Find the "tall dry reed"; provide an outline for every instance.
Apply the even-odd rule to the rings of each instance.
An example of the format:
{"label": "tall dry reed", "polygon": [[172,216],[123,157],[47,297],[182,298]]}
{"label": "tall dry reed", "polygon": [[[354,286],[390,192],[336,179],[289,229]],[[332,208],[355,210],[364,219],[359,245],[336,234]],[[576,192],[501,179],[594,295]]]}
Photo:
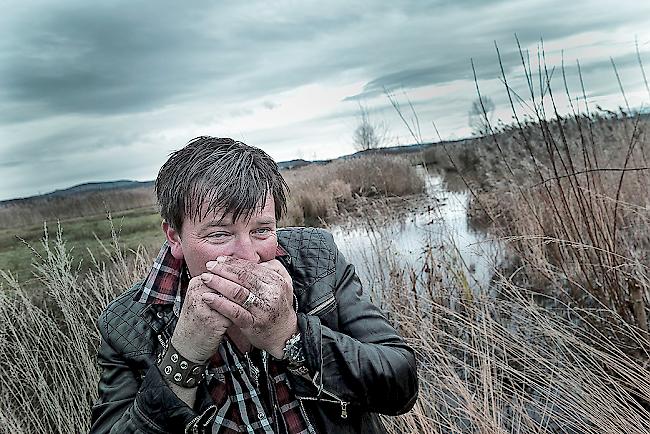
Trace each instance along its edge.
{"label": "tall dry reed", "polygon": [[[473,272],[459,259],[453,260],[456,251],[453,245],[438,246],[430,239],[423,239],[420,259],[415,263],[404,263],[391,249],[393,235],[381,223],[366,226],[373,252],[365,256],[367,261],[356,264],[362,276],[369,276],[364,284],[416,351],[419,365],[420,396],[413,410],[404,416],[383,419],[392,433],[538,433],[547,432],[570,433],[650,433],[650,373],[646,364],[597,327],[592,327],[574,319],[609,313],[606,308],[596,312],[565,304],[560,299],[544,296],[513,283],[512,276],[497,272],[490,287],[469,287]],[[648,348],[648,338],[641,329],[620,322],[619,331],[640,347]],[[439,247],[448,250],[442,256]]]}
{"label": "tall dry reed", "polygon": [[150,266],[146,253],[142,250],[125,255],[120,250],[114,233],[114,246],[106,246],[106,257],[95,262],[94,269],[82,276],[74,266],[73,256],[66,246],[59,226],[54,238],[50,238],[46,229],[42,244],[44,254],[34,253],[34,270],[38,283],[31,287],[22,287],[9,273],[0,270],[0,320],[3,325],[0,329],[0,378],[0,433],[67,433],[88,432],[89,426],[90,406],[96,398],[99,372],[95,359],[100,337],[95,324],[99,315],[109,301],[142,276]]}
{"label": "tall dry reed", "polygon": [[[650,300],[650,171],[648,131],[650,116],[622,111],[618,113],[590,113],[588,104],[581,108],[571,104],[569,115],[559,115],[548,68],[543,63],[539,72],[545,91],[533,88],[534,78],[529,65],[523,62],[532,97],[528,104],[534,111],[531,121],[522,121],[521,109],[512,102],[512,113],[519,126],[496,131],[483,139],[484,146],[477,148],[484,173],[483,189],[489,193],[476,195],[475,206],[481,209],[493,224],[493,233],[508,241],[521,268],[518,273],[520,283],[526,282],[529,288],[553,294],[567,303],[575,303],[584,308],[596,309],[605,308],[611,312],[611,318],[602,318],[604,325],[621,320],[648,332],[648,304]],[[571,102],[571,94],[565,79],[564,90]],[[501,80],[508,83],[505,73]]]}
{"label": "tall dry reed", "polygon": [[[493,235],[508,243],[513,260],[514,281],[528,289],[560,298],[564,303],[575,304],[585,309],[602,309],[603,315],[584,317],[589,323],[600,322],[603,330],[622,321],[647,332],[650,297],[650,163],[649,115],[634,111],[627,107],[617,112],[591,107],[578,63],[579,88],[571,90],[564,65],[546,65],[543,43],[536,57],[520,48],[522,77],[515,84],[506,74],[497,48],[505,99],[509,101],[513,124],[493,126],[484,112],[488,132],[484,137],[451,145],[443,144],[425,153],[424,157],[450,164],[463,177],[473,194],[472,214],[487,222]],[[474,71],[478,96],[481,101],[481,91]],[[642,75],[645,79],[640,53],[637,52]],[[637,347],[632,351],[640,355],[646,350]],[[628,339],[624,333],[618,336],[622,342]],[[619,78],[614,67],[612,80]],[[536,65],[531,62],[531,57],[538,59]]]}

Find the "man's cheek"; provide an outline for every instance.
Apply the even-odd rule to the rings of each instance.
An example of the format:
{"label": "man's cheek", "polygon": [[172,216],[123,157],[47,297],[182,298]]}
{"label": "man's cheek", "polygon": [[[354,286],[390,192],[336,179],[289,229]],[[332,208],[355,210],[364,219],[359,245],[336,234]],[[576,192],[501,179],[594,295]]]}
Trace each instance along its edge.
{"label": "man's cheek", "polygon": [[260,258],[261,262],[267,262],[272,260],[276,258],[277,248],[277,244],[273,244],[267,247],[262,251],[260,253]]}

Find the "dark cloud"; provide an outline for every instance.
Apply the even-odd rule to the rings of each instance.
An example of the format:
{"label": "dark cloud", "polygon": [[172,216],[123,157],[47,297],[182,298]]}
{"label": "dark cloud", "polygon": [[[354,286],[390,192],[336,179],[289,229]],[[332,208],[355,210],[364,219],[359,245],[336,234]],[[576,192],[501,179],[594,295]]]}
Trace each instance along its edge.
{"label": "dark cloud", "polygon": [[[0,75],[7,90],[6,101],[32,105],[31,111],[13,111],[13,116],[1,118],[5,122],[40,114],[82,113],[103,114],[139,112],[202,95],[213,95],[226,101],[264,92],[271,92],[318,80],[349,68],[362,68],[377,77],[368,83],[361,96],[372,96],[386,88],[409,88],[466,78],[470,75],[469,58],[489,58],[493,54],[486,50],[491,40],[512,40],[511,34],[517,31],[525,44],[544,35],[548,40],[604,24],[605,18],[591,19],[557,20],[554,14],[531,17],[540,11],[532,10],[525,17],[519,13],[497,19],[488,15],[492,9],[504,5],[504,1],[436,2],[408,2],[398,5],[326,10],[288,14],[270,12],[254,17],[252,8],[218,10],[212,2],[202,1],[180,6],[172,1],[133,5],[129,2],[92,4],[81,2],[31,12],[20,17],[8,27],[9,43],[14,49],[0,53]],[[461,28],[450,28],[442,15],[460,11],[472,18],[478,10],[485,12],[484,18]],[[395,16],[410,20],[414,27],[405,35],[395,34],[405,26]],[[613,14],[605,23],[611,27],[624,18]],[[318,42],[333,37],[337,45],[321,46]],[[345,44],[335,39],[338,31],[350,38]],[[313,42],[319,54],[309,53],[307,46]],[[383,21],[388,21],[386,33],[382,34]],[[536,26],[527,25],[534,18]]]}
{"label": "dark cloud", "polygon": [[[449,59],[446,63],[423,68],[403,70],[376,78],[365,85],[362,93],[346,98],[346,100],[354,100],[371,97],[397,89],[409,89],[446,83],[458,80],[474,80],[474,74],[471,63],[474,59],[477,80],[490,79],[500,75],[500,67],[496,59],[489,59],[483,55],[478,63],[475,59],[464,58]],[[520,62],[518,52],[511,52],[501,55],[502,63],[507,71]]]}
{"label": "dark cloud", "polygon": [[[440,43],[433,42],[421,53],[429,60],[425,66],[395,69],[396,63],[382,66],[381,70],[377,71],[378,76],[366,84],[361,93],[349,96],[346,100],[355,100],[373,97],[382,94],[385,90],[410,89],[446,83],[457,80],[473,80],[472,59],[475,65],[478,80],[500,77],[502,65],[507,73],[521,66],[522,55],[530,61],[529,56],[533,56],[533,63],[538,53],[544,52],[544,42],[590,31],[614,29],[631,21],[646,21],[645,17],[635,14],[633,10],[623,9],[603,16],[584,13],[584,5],[567,3],[548,7],[553,13],[539,15],[539,10],[530,8],[512,12],[497,19],[488,15],[484,19],[473,22],[467,28],[455,29],[443,26],[444,30],[448,31],[448,37]],[[489,4],[490,8],[486,7],[487,2],[473,2],[489,15],[494,6],[505,2],[494,2]],[[532,54],[525,48],[531,45],[538,46]],[[498,62],[497,49],[499,49],[502,64]],[[569,15],[572,19],[558,18]],[[585,66],[589,67],[592,62],[585,62]],[[522,47],[520,52],[518,46]]]}
{"label": "dark cloud", "polygon": [[28,162],[24,160],[3,160],[5,161],[0,161],[0,168],[17,168],[24,165],[28,164]]}
{"label": "dark cloud", "polygon": [[[45,114],[78,113],[104,114],[137,112],[202,94],[230,97],[236,90],[238,96],[295,85],[297,81],[309,82],[317,77],[304,74],[301,81],[298,73],[281,75],[266,80],[264,71],[265,61],[282,66],[274,57],[274,47],[288,41],[308,41],[326,32],[332,32],[355,21],[354,15],[331,17],[315,14],[300,22],[293,22],[277,15],[255,23],[255,17],[234,9],[232,16],[220,17],[222,13],[212,2],[195,2],[181,6],[174,2],[159,2],[135,5],[131,2],[93,4],[81,2],[21,17],[10,26],[11,42],[4,42],[20,49],[0,52],[0,74],[8,100],[32,105]],[[245,80],[252,75],[257,80]],[[29,33],[22,30],[29,26]]]}
{"label": "dark cloud", "polygon": [[[9,32],[15,45],[21,47],[19,52],[3,53],[1,75],[10,100],[36,104],[49,113],[120,113],[144,110],[163,103],[187,92],[205,82],[207,77],[222,74],[230,68],[225,66],[226,62],[204,62],[202,58],[213,59],[219,56],[220,40],[204,34],[200,26],[193,27],[186,24],[196,10],[174,11],[157,2],[155,8],[141,7],[137,10],[127,3],[120,5],[80,3],[43,12],[43,16],[29,16],[15,22]],[[37,22],[26,33],[27,20]]]}
{"label": "dark cloud", "polygon": [[[471,58],[480,81],[489,81],[500,75],[493,40],[500,45],[505,72],[521,79],[519,53],[513,36],[516,32],[523,47],[536,47],[541,36],[548,43],[564,38],[586,35],[573,45],[590,45],[590,32],[605,34],[646,21],[650,8],[637,2],[621,2],[614,8],[604,0],[528,2],[509,0],[456,0],[385,2],[346,1],[322,3],[225,3],[200,0],[183,4],[169,0],[154,2],[115,1],[92,3],[73,0],[58,3],[44,0],[27,5],[14,0],[3,6],[0,28],[0,178],[12,180],[0,192],[0,198],[45,183],[62,187],[66,180],[88,177],[119,178],[136,173],[138,164],[143,168],[141,178],[151,178],[160,159],[193,135],[224,130],[253,137],[258,143],[270,142],[279,155],[289,155],[291,146],[299,146],[310,157],[309,143],[327,143],[327,137],[341,141],[342,128],[352,128],[360,100],[372,100],[374,113],[391,111],[388,101],[378,97],[387,89],[407,93],[423,116],[442,117],[455,127],[465,123],[467,101],[473,98]],[[351,83],[361,83],[340,94],[341,105],[307,119],[300,116],[323,103],[311,98],[288,114],[300,119],[280,119],[281,126],[257,125],[256,115],[284,113],[287,107],[285,96],[299,88],[315,84],[331,89]],[[617,91],[608,57],[595,55],[581,63],[583,74],[590,83],[589,96],[607,95]],[[635,60],[628,48],[617,62],[624,80],[628,80]],[[432,96],[425,89],[458,82],[458,92]],[[228,129],[233,119],[254,119],[241,131]],[[566,70],[575,77],[573,59]],[[647,35],[641,45],[647,50]]]}

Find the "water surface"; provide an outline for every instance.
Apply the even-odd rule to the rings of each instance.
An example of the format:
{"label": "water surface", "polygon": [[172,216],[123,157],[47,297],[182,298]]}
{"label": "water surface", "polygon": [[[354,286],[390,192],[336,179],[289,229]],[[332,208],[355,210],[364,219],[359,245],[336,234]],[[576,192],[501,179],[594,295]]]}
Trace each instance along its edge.
{"label": "water surface", "polygon": [[383,279],[391,261],[410,266],[415,270],[421,270],[425,265],[426,254],[432,255],[433,262],[442,267],[463,271],[473,292],[488,287],[495,265],[501,258],[499,244],[489,239],[486,233],[470,224],[467,213],[470,195],[466,189],[450,188],[449,180],[444,180],[442,176],[421,170],[426,182],[426,194],[424,198],[393,202],[372,208],[360,219],[353,219],[348,222],[330,227],[338,246],[349,261],[354,264],[363,283],[372,286],[378,283],[376,279]]}

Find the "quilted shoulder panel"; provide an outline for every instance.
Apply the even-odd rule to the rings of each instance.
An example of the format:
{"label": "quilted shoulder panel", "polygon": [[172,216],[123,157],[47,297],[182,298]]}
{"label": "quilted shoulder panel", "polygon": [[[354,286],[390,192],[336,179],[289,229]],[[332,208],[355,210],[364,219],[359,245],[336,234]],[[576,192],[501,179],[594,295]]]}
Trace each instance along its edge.
{"label": "quilted shoulder panel", "polygon": [[134,286],[111,302],[100,316],[98,323],[99,329],[103,339],[108,343],[119,353],[132,356],[144,354],[152,354],[155,343],[155,334],[145,314],[149,307],[132,299],[138,287]]}
{"label": "quilted shoulder panel", "polygon": [[331,234],[323,229],[313,228],[285,228],[278,231],[278,241],[291,257],[292,268],[294,281],[299,284],[300,288],[295,288],[299,291],[312,286],[316,282],[334,274],[336,261],[336,248]]}

